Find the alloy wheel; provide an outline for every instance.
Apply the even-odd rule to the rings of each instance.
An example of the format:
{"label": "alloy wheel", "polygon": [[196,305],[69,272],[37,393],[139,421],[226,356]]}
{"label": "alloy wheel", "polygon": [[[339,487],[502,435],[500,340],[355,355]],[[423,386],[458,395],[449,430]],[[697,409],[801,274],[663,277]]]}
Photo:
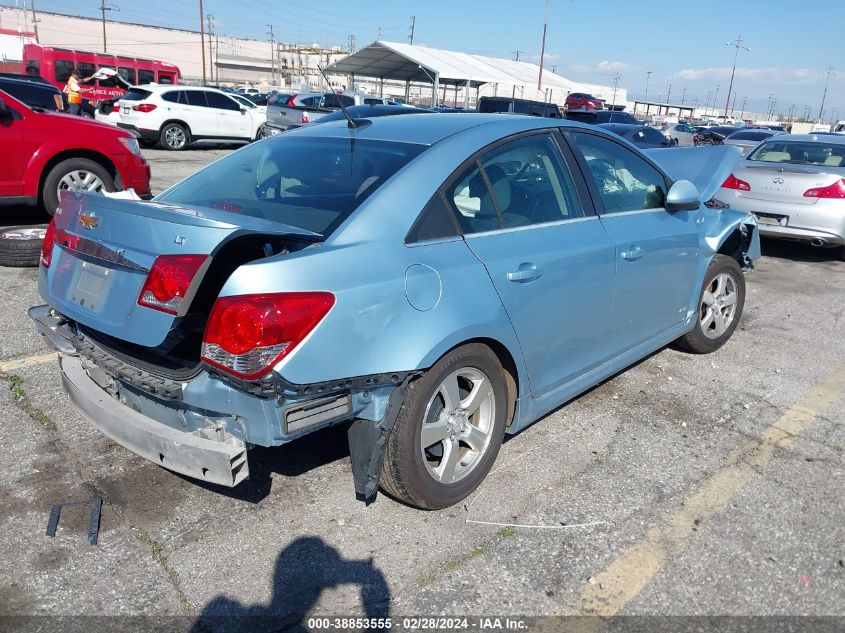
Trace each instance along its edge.
{"label": "alloy wheel", "polygon": [[183,129],[175,126],[168,128],[165,132],[165,143],[170,147],[174,149],[180,149],[186,144],[186,135]]}
{"label": "alloy wheel", "polygon": [[59,182],[57,190],[60,199],[62,190],[74,190],[94,192],[104,191],[105,185],[101,178],[95,174],[86,170],[78,169],[70,172],[64,175]]}
{"label": "alloy wheel", "polygon": [[722,272],[713,279],[704,291],[699,312],[701,329],[705,336],[710,339],[716,339],[723,335],[730,327],[735,317],[737,304],[737,282],[731,273]]}
{"label": "alloy wheel", "polygon": [[491,380],[477,368],[466,367],[455,371],[445,378],[427,405],[424,419],[420,432],[420,451],[428,474],[441,484],[453,484],[463,479],[478,465],[489,448],[493,433],[495,413],[495,397]]}

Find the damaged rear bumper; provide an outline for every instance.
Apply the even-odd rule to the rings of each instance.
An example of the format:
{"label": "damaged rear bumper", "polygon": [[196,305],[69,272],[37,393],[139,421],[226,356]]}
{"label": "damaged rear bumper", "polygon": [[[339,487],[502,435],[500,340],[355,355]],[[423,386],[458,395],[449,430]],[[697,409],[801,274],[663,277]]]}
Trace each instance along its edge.
{"label": "damaged rear bumper", "polygon": [[89,376],[78,357],[61,355],[60,360],[63,385],[73,403],[97,429],[118,443],[135,453],[170,470],[201,480],[226,486],[234,486],[247,478],[249,473],[245,443],[222,429],[201,429],[192,433],[187,433],[157,422],[112,398]]}

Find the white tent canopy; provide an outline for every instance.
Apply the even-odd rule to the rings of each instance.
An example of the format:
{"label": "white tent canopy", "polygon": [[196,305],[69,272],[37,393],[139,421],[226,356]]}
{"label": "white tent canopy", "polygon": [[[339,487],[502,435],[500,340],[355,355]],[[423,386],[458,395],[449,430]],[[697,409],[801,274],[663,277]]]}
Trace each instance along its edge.
{"label": "white tent canopy", "polygon": [[[326,71],[332,73],[429,83],[437,76],[440,83],[477,86],[489,83],[499,83],[514,86],[538,85],[539,65],[523,62],[511,61],[477,55],[394,42],[376,41],[328,67]],[[544,87],[566,90],[574,88],[574,83],[550,72],[546,69],[543,74]]]}

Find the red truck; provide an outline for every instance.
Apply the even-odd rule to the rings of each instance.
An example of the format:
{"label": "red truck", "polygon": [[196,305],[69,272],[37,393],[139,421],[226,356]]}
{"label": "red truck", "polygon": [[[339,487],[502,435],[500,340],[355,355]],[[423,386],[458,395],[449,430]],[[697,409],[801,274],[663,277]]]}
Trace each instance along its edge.
{"label": "red truck", "polygon": [[[40,107],[30,107],[0,88],[0,202],[0,206],[11,205],[41,206],[52,216],[57,204],[61,189],[81,188],[91,191],[111,191],[133,188],[139,196],[150,195],[150,167],[141,154],[137,140],[131,133],[112,126]],[[43,229],[0,229],[0,265],[25,266],[37,264]]]}

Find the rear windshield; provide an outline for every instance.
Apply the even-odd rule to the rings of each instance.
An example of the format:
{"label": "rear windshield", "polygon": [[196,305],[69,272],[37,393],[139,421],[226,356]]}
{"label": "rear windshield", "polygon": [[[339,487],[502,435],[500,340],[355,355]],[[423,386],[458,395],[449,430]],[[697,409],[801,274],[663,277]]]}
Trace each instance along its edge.
{"label": "rear windshield", "polygon": [[0,89],[4,90],[9,94],[30,107],[53,111],[58,111],[62,109],[62,100],[61,95],[57,90],[39,83],[23,81],[6,81],[0,80]]}
{"label": "rear windshield", "polygon": [[730,138],[733,140],[741,140],[760,141],[773,135],[773,132],[769,131],[742,131],[731,134]]}
{"label": "rear windshield", "polygon": [[145,99],[153,93],[149,91],[137,88],[132,88],[121,97],[121,100],[132,101],[140,101]]}
{"label": "rear windshield", "polygon": [[835,167],[845,167],[845,144],[833,144],[793,141],[770,141],[762,144],[747,158],[750,160],[774,163],[785,163]]}
{"label": "rear windshield", "polygon": [[173,204],[206,207],[252,216],[300,228],[327,236],[374,191],[425,148],[421,145],[360,139],[283,136],[251,145],[229,155],[183,181],[156,199]]}
{"label": "rear windshield", "polygon": [[485,99],[483,98],[479,100],[478,107],[478,112],[487,113],[509,112],[511,103],[510,101],[491,99]]}

